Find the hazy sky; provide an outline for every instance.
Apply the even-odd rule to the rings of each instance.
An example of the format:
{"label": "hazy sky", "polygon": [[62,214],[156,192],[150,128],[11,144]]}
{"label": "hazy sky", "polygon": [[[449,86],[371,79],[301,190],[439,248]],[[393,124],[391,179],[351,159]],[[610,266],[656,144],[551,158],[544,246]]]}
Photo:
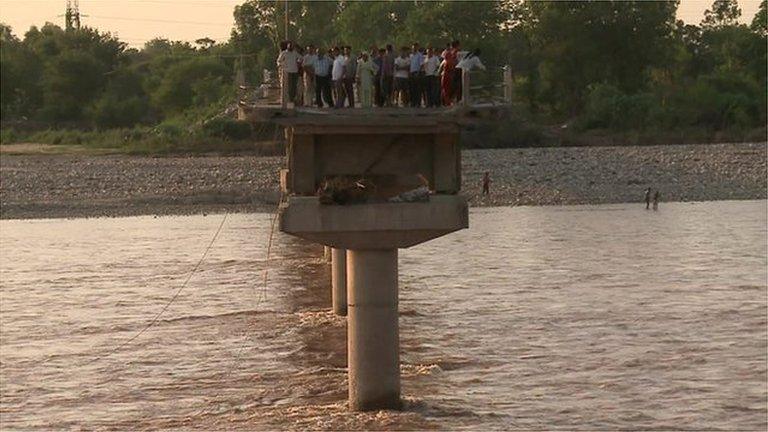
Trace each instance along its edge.
{"label": "hazy sky", "polygon": [[[83,24],[116,34],[131,46],[141,46],[146,41],[156,37],[163,37],[174,40],[186,40],[191,41],[203,37],[209,37],[220,42],[228,39],[233,22],[232,13],[235,5],[242,3],[242,0],[80,0],[80,10],[84,17],[80,20]],[[22,36],[31,25],[41,26],[46,22],[53,22],[63,27],[66,0],[0,0],[0,21],[11,26],[17,36]],[[678,12],[679,18],[689,23],[697,23],[702,19],[703,13],[711,4],[713,0],[682,0]],[[743,21],[750,23],[759,6],[760,0],[740,0]]]}

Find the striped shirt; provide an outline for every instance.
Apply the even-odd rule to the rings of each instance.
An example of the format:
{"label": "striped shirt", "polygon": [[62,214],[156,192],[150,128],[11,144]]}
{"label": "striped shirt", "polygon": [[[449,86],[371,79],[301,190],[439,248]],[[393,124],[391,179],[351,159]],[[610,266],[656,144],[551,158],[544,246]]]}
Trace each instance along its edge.
{"label": "striped shirt", "polygon": [[332,61],[329,57],[325,55],[317,58],[314,63],[315,69],[315,75],[325,77],[329,75],[332,63]]}

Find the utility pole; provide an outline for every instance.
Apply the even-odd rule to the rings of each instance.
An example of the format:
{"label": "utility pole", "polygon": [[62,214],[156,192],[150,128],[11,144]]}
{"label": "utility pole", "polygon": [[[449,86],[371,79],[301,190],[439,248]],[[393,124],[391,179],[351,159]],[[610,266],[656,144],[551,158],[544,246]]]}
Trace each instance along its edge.
{"label": "utility pole", "polygon": [[283,40],[288,41],[289,39],[289,30],[288,32],[289,26],[289,0],[285,0],[285,21],[284,25],[285,29],[285,39]]}

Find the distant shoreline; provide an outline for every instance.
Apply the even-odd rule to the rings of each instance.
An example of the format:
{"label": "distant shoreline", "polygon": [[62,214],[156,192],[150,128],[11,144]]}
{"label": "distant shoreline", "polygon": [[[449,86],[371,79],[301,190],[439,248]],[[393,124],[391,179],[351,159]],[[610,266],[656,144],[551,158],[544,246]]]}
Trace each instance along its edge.
{"label": "distant shoreline", "polygon": [[[463,193],[473,206],[557,205],[640,202],[645,187],[661,190],[662,201],[696,201],[766,199],[768,146],[764,143],[737,143],[729,144],[597,147],[577,147],[463,150]],[[136,215],[179,215],[230,212],[271,212],[275,210],[279,197],[278,171],[284,162],[282,157],[235,156],[155,157],[116,155],[58,154],[12,155],[5,152],[0,160],[0,219],[22,219],[131,216]],[[482,196],[480,180],[484,171],[490,171],[492,180],[490,196]]]}

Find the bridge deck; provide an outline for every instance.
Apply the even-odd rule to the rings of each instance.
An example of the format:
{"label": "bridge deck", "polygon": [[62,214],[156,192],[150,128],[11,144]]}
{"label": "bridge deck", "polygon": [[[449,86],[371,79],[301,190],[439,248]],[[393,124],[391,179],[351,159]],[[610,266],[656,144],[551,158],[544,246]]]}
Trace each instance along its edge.
{"label": "bridge deck", "polygon": [[272,121],[284,125],[300,123],[320,125],[342,125],[346,124],[392,126],[402,125],[407,126],[427,125],[448,122],[460,123],[471,122],[480,118],[494,117],[508,109],[509,104],[484,103],[480,104],[458,105],[449,107],[427,108],[400,107],[340,108],[326,108],[306,107],[284,108],[278,104],[239,105],[238,119],[256,122]]}

